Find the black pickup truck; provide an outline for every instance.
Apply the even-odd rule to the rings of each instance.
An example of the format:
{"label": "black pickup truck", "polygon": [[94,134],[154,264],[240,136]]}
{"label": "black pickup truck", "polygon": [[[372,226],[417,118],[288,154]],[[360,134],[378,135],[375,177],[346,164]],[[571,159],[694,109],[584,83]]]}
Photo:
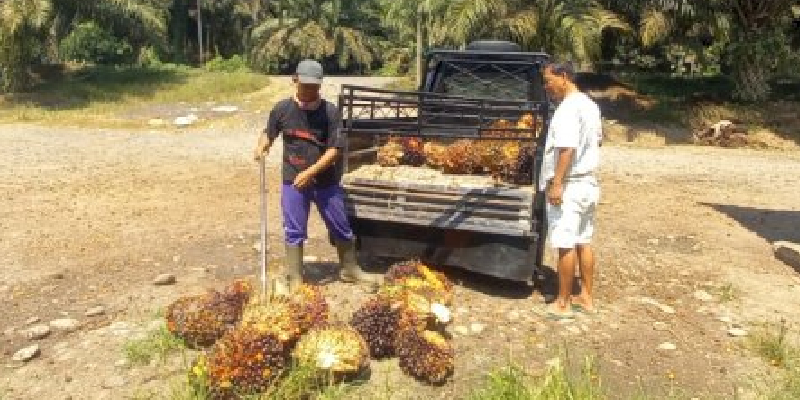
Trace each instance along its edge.
{"label": "black pickup truck", "polygon": [[[417,258],[432,265],[457,267],[496,277],[530,283],[542,262],[545,236],[544,196],[537,188],[545,135],[552,111],[543,83],[542,70],[549,58],[548,54],[521,51],[515,43],[479,40],[461,50],[432,50],[426,56],[425,80],[417,91],[388,90],[348,85],[342,87],[339,99],[344,131],[348,139],[345,151],[345,174],[343,180],[348,212],[358,239],[359,252],[363,257]],[[371,178],[352,173],[360,168],[377,163],[379,150],[392,136],[449,142],[464,139],[478,141],[486,139],[499,120],[514,121],[524,117],[534,115],[537,122],[527,133],[524,128],[515,128],[519,134],[502,139],[519,141],[533,149],[532,170],[527,181],[510,184],[487,180],[485,185],[446,184],[413,179]]]}

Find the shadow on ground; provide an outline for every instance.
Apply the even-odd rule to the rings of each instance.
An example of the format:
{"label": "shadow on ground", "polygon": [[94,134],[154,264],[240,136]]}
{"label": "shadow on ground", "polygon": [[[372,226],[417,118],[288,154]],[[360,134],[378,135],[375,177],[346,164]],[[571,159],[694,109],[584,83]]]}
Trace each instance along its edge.
{"label": "shadow on ground", "polygon": [[784,210],[773,210],[742,206],[710,203],[700,203],[701,205],[709,207],[735,220],[744,227],[769,242],[781,241],[800,242],[800,211]]}

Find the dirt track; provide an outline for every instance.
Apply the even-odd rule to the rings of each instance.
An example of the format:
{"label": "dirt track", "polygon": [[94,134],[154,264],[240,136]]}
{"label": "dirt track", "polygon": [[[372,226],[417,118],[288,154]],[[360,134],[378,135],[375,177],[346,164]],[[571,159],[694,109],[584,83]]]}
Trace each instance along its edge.
{"label": "dirt track", "polygon": [[[0,125],[0,293],[5,333],[0,344],[4,367],[0,371],[0,395],[3,399],[120,398],[163,388],[178,366],[121,367],[123,344],[151,326],[154,314],[176,297],[227,282],[230,278],[253,273],[258,259],[252,245],[258,240],[258,174],[250,152],[255,136],[255,129],[200,129],[140,132],[44,128],[31,125]],[[458,283],[455,325],[485,324],[483,332],[455,336],[458,357],[455,381],[441,388],[425,388],[398,374],[396,362],[374,363],[373,382],[356,392],[370,399],[394,381],[397,398],[457,398],[467,392],[490,366],[506,364],[508,354],[528,368],[540,370],[565,342],[573,356],[598,355],[603,382],[622,398],[643,388],[656,397],[680,386],[679,398],[727,398],[744,382],[759,382],[758,373],[768,368],[743,349],[744,340],[728,337],[726,317],[750,330],[753,323],[787,318],[796,324],[800,280],[795,272],[773,258],[769,244],[775,240],[800,240],[800,206],[797,195],[800,182],[800,154],[686,147],[642,149],[612,146],[603,147],[602,204],[598,223],[600,316],[566,324],[550,323],[532,311],[543,303],[539,291],[456,271],[449,273]],[[75,333],[56,332],[41,342],[42,356],[24,365],[12,362],[11,355],[29,342],[19,332],[31,316],[46,322],[67,315],[84,323]],[[344,318],[365,295],[335,281],[327,289]],[[335,259],[319,220],[314,216],[308,254],[325,261]],[[275,256],[280,257],[281,222],[273,218],[269,224]],[[176,273],[179,283],[168,287],[152,286],[152,278],[163,272]],[[84,311],[96,305],[106,306],[106,315],[84,318]],[[311,267],[318,276],[331,268],[324,261]],[[669,314],[649,303],[651,299],[675,309]],[[677,351],[656,350],[663,341],[675,344]],[[695,299],[697,289],[712,294],[709,301]],[[277,218],[277,198],[272,191],[272,216]],[[276,154],[272,155],[270,171],[275,182]]]}

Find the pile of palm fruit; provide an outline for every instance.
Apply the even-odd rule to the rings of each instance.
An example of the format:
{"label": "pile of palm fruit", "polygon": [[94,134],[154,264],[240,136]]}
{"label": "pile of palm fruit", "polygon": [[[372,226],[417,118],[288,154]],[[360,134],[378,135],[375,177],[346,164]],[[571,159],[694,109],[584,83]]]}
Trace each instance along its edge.
{"label": "pile of palm fruit", "polygon": [[359,375],[368,366],[369,356],[366,341],[351,326],[329,322],[329,306],[320,287],[304,285],[288,296],[266,298],[253,292],[253,286],[244,281],[237,281],[221,292],[213,291],[197,296],[189,296],[178,299],[169,306],[166,316],[168,329],[191,347],[204,350],[197,359],[189,374],[190,381],[203,386],[213,399],[232,399],[263,392],[273,386],[293,367],[307,368],[322,381],[326,379],[340,380]]}
{"label": "pile of palm fruit", "polygon": [[490,174],[492,178],[514,184],[528,184],[532,181],[534,147],[533,143],[524,143],[520,140],[507,139],[514,137],[531,138],[535,137],[540,126],[533,114],[525,114],[515,123],[505,119],[500,119],[493,122],[490,129],[486,130],[482,139],[460,139],[448,144],[434,140],[423,142],[420,138],[404,137],[391,137],[385,145],[378,148],[377,159],[378,165],[385,167],[392,167],[404,165],[416,167],[424,165],[448,174]]}
{"label": "pile of palm fruit", "polygon": [[272,388],[294,368],[312,371],[311,375],[323,385],[355,378],[367,371],[370,359],[397,357],[402,370],[410,376],[432,384],[443,384],[454,370],[453,348],[445,337],[444,329],[451,321],[450,307],[453,301],[453,285],[445,276],[416,261],[396,263],[390,267],[379,290],[352,314],[348,323],[332,321],[328,303],[321,288],[306,284],[287,296],[265,298],[247,281],[239,280],[220,291],[211,290],[203,294],[179,298],[169,305],[166,314],[167,329],[191,347],[202,351],[190,371],[189,378],[193,384],[202,386],[212,399],[233,399],[265,392]]}
{"label": "pile of palm fruit", "polygon": [[418,261],[407,261],[391,265],[385,277],[384,283],[376,295],[370,298],[353,313],[350,324],[365,339],[370,355],[373,359],[398,358],[400,368],[405,373],[419,380],[432,384],[443,384],[454,371],[454,352],[452,346],[445,337],[444,329],[452,320],[449,308],[453,300],[453,284],[442,274],[434,271]]}

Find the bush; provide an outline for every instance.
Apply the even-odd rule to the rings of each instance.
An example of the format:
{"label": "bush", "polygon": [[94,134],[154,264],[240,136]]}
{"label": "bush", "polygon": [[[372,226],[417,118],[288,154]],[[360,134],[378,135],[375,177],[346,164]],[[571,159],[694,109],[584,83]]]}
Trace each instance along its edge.
{"label": "bush", "polygon": [[139,53],[138,61],[138,65],[144,67],[159,67],[164,65],[158,52],[153,46],[148,46],[141,49]]}
{"label": "bush", "polygon": [[217,56],[205,64],[205,68],[209,71],[216,72],[240,72],[249,70],[245,60],[241,55],[235,55],[227,59]]}
{"label": "bush", "polygon": [[59,49],[61,58],[65,61],[72,61],[112,65],[129,64],[133,61],[134,55],[133,48],[127,41],[116,37],[93,22],[86,22],[78,25],[60,42]]}

